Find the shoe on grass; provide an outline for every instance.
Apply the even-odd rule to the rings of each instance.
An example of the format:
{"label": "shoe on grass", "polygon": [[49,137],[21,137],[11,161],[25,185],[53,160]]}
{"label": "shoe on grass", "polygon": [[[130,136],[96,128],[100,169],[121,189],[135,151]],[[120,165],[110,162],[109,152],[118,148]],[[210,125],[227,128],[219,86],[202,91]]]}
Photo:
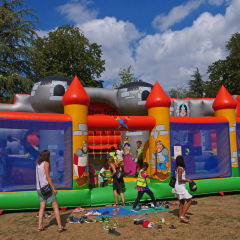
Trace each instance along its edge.
{"label": "shoe on grass", "polygon": [[93,212],[92,211],[89,211],[85,214],[86,216],[93,215]]}
{"label": "shoe on grass", "polygon": [[105,219],[102,215],[99,220],[99,223],[103,223]]}
{"label": "shoe on grass", "polygon": [[108,230],[110,229],[109,226],[110,225],[106,223],[103,227],[103,229]]}
{"label": "shoe on grass", "polygon": [[69,219],[69,223],[81,223],[78,221],[80,220],[72,216],[70,216]]}
{"label": "shoe on grass", "polygon": [[105,223],[109,223],[109,217],[107,215],[105,218]]}
{"label": "shoe on grass", "polygon": [[116,236],[120,236],[121,234],[114,229],[109,229],[108,235],[109,234],[111,234]]}
{"label": "shoe on grass", "polygon": [[113,228],[118,228],[119,226],[119,224],[116,220],[113,224]]}
{"label": "shoe on grass", "polygon": [[73,212],[79,212],[84,211],[84,209],[80,207],[78,207],[74,209]]}
{"label": "shoe on grass", "polygon": [[131,211],[134,212],[139,212],[139,210],[135,208],[132,208]]}
{"label": "shoe on grass", "polygon": [[92,223],[96,222],[96,220],[90,219],[86,219],[85,222],[88,223]]}

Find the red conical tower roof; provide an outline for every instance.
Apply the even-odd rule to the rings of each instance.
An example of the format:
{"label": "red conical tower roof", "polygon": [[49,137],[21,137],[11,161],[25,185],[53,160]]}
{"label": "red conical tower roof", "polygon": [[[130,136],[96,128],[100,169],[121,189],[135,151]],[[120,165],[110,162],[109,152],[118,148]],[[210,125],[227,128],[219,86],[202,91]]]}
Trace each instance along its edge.
{"label": "red conical tower roof", "polygon": [[74,104],[84,105],[88,107],[90,103],[90,99],[87,93],[83,87],[76,75],[75,77],[67,90],[63,97],[62,102],[64,106]]}
{"label": "red conical tower roof", "polygon": [[236,109],[237,104],[236,102],[230,94],[223,85],[222,86],[219,91],[213,103],[212,107],[214,110],[215,111],[223,109]]}
{"label": "red conical tower roof", "polygon": [[166,94],[162,88],[159,84],[160,83],[156,82],[151,92],[148,97],[145,106],[146,104],[147,109],[149,109],[155,107],[166,107],[170,108],[171,104],[171,101],[167,94]]}

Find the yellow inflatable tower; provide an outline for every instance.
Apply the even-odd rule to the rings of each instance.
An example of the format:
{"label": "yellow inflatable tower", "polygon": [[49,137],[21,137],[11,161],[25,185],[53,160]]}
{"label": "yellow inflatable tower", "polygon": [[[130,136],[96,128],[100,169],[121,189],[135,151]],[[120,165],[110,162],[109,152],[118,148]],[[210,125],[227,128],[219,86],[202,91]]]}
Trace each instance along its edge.
{"label": "yellow inflatable tower", "polygon": [[[212,106],[215,112],[215,116],[218,117],[224,117],[228,119],[229,123],[229,133],[230,139],[231,159],[233,169],[238,167],[238,162],[236,134],[236,115],[235,111],[237,104],[236,102],[224,86],[222,86],[217,95],[214,101]],[[233,171],[233,175],[235,175],[236,177],[237,171]]]}
{"label": "yellow inflatable tower", "polygon": [[170,172],[171,163],[170,154],[170,111],[171,101],[167,95],[161,87],[158,82],[156,82],[151,92],[146,101],[146,106],[148,110],[148,116],[154,117],[156,121],[156,125],[149,134],[149,159],[150,167],[148,170],[148,174],[157,176],[160,181],[165,181],[169,176],[168,172]]}
{"label": "yellow inflatable tower", "polygon": [[88,129],[87,124],[88,108],[90,103],[90,99],[88,95],[77,77],[75,77],[72,82],[68,89],[63,97],[62,101],[64,106],[64,113],[70,115],[72,118],[72,132],[73,140],[72,138],[73,154],[73,179],[76,184],[74,188],[78,187],[82,187],[88,183],[88,169],[87,165],[88,161]]}

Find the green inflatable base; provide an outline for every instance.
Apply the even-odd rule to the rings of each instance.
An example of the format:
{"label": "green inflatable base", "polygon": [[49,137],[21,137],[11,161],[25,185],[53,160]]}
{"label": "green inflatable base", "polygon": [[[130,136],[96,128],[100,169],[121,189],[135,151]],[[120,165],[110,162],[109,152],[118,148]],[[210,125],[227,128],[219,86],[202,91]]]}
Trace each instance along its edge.
{"label": "green inflatable base", "polygon": [[[113,191],[112,184],[109,184],[103,188],[94,188],[91,192],[89,189],[85,190],[72,190],[58,191],[57,197],[59,205],[59,207],[67,207],[90,206],[98,206],[111,204],[115,203],[113,195]],[[31,192],[22,192],[0,193],[0,210],[12,210],[35,209],[39,209],[39,203],[38,196],[35,190]],[[240,190],[240,177],[233,177],[231,178],[208,179],[206,180],[196,180],[197,188],[197,192],[190,192],[193,196],[198,195],[210,194],[214,193],[223,192],[232,192]],[[166,183],[156,183],[148,182],[149,187],[153,191],[155,198],[159,200],[166,199],[172,199],[176,196],[171,192],[172,188]],[[136,181],[131,182],[125,182],[125,189],[123,189],[125,198],[125,202],[134,202],[137,196],[137,190],[133,190],[136,185]],[[144,194],[142,201],[147,201],[151,200],[147,194]],[[46,206],[51,208],[51,203]],[[119,203],[121,203],[120,195],[119,197]],[[187,182],[187,189],[189,190]]]}

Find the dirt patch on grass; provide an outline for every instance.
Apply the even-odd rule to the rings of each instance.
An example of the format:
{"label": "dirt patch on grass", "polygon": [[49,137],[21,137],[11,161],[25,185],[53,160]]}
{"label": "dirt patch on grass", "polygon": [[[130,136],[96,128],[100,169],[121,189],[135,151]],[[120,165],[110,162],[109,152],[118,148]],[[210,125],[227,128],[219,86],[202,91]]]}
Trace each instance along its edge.
{"label": "dirt patch on grass", "polygon": [[[240,194],[233,194],[235,195],[215,196],[197,198],[198,204],[191,206],[187,216],[190,220],[190,224],[179,223],[178,218],[178,207],[172,206],[169,212],[149,213],[148,221],[159,221],[162,217],[178,228],[175,230],[169,230],[167,225],[162,224],[162,231],[159,231],[156,227],[152,229],[146,229],[139,225],[133,225],[134,215],[128,219],[124,219],[125,216],[110,218],[110,229],[114,220],[119,221],[120,227],[116,230],[122,234],[117,239],[136,239],[140,240],[149,239],[183,239],[187,240],[198,239],[232,239],[238,239],[240,234],[240,218],[239,214],[240,210]],[[0,217],[0,239],[42,239],[89,239],[106,240],[116,238],[115,236],[109,235],[107,231],[103,229],[103,224],[97,223],[72,224],[68,223],[68,217],[72,215],[79,217],[84,215],[81,213],[72,213],[72,209],[68,209],[64,212],[60,212],[63,225],[67,227],[68,231],[58,234],[56,221],[54,217],[44,219],[44,225],[49,230],[39,233],[37,230],[38,224],[37,211],[11,212],[4,212]],[[98,220],[95,216],[90,218]],[[47,210],[53,214],[53,210]]]}

